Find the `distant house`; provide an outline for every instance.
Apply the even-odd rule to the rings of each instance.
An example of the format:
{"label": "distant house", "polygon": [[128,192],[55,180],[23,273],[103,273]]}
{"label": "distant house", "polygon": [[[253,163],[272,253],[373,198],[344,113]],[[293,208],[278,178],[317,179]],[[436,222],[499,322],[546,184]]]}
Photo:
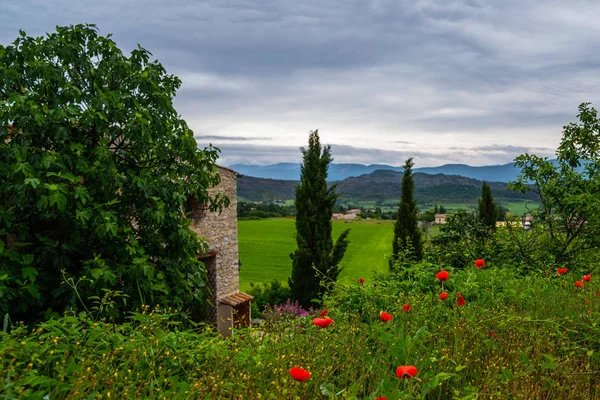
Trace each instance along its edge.
{"label": "distant house", "polygon": [[533,216],[525,216],[522,221],[522,223],[524,230],[531,230],[533,226]]}
{"label": "distant house", "polygon": [[347,211],[347,214],[357,214],[357,215],[361,213],[361,210],[359,209],[352,209]]}
{"label": "distant house", "polygon": [[235,327],[247,325],[251,321],[250,304],[253,297],[239,291],[239,264],[237,218],[237,173],[230,169],[218,166],[218,172],[221,178],[220,184],[208,190],[211,197],[219,193],[224,193],[230,200],[230,206],[223,209],[221,213],[209,211],[206,205],[188,202],[188,207],[191,212],[191,220],[190,229],[206,240],[209,246],[209,251],[199,257],[204,263],[207,271],[209,287],[213,295],[211,308],[207,317],[208,321],[216,325],[217,329],[225,336],[231,335]]}
{"label": "distant house", "polygon": [[332,219],[337,220],[353,220],[358,218],[359,216],[356,214],[351,213],[345,214],[335,213],[337,214],[332,214]]}
{"label": "distant house", "polygon": [[435,220],[434,220],[436,224],[445,224],[446,222],[446,214],[435,214]]}

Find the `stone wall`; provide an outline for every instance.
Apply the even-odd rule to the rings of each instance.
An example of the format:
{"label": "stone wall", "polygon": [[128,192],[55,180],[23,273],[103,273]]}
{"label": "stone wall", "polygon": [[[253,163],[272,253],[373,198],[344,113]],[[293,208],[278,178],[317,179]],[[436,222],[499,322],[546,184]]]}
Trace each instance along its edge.
{"label": "stone wall", "polygon": [[208,191],[211,197],[218,193],[224,193],[230,200],[230,206],[223,209],[221,213],[216,212],[212,213],[204,210],[202,205],[193,205],[191,229],[208,242],[211,253],[216,254],[216,289],[214,294],[217,301],[221,298],[239,291],[239,264],[237,229],[237,189],[236,174],[233,170],[223,167],[217,167],[221,178],[221,183]]}

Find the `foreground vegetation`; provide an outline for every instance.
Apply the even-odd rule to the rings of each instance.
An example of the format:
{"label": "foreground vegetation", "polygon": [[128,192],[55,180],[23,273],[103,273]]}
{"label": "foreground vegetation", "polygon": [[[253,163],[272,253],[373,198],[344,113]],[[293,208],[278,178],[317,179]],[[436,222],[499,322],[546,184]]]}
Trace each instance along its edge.
{"label": "foreground vegetation", "polygon": [[[102,398],[171,398],[258,399],[373,398],[384,396],[388,399],[553,398],[600,399],[600,299],[595,274],[582,290],[573,283],[587,270],[571,271],[560,277],[554,270],[537,271],[528,276],[519,276],[516,270],[490,266],[483,269],[452,270],[444,288],[449,294],[448,300],[440,300],[441,284],[435,280],[436,267],[424,262],[398,275],[379,275],[372,281],[337,286],[324,303],[334,323],[323,330],[311,323],[312,317],[297,317],[298,310],[288,306],[288,312],[272,313],[262,325],[236,331],[232,338],[223,341],[211,328],[186,324],[179,313],[159,307],[145,308],[131,315],[127,323],[115,325],[93,320],[83,314],[47,321],[32,329],[21,326],[0,334],[0,365],[5,381],[0,393],[7,398],[25,399]],[[399,365],[415,365],[419,372],[414,379],[397,379],[393,373]],[[309,370],[312,376],[305,383],[295,382],[287,372],[293,366]],[[390,322],[381,322],[380,311],[386,311],[394,317]],[[465,297],[466,306],[457,306],[457,291]]]}

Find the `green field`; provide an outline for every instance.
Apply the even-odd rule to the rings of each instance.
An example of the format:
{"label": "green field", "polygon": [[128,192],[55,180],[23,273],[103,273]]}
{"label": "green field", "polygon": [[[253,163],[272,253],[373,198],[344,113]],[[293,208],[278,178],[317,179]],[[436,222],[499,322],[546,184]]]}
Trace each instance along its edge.
{"label": "green field", "polygon": [[[238,222],[239,256],[242,263],[240,274],[240,290],[248,290],[250,282],[259,283],[266,282],[276,279],[286,283],[291,273],[291,261],[289,254],[296,249],[295,234],[295,219],[244,220]],[[339,279],[346,282],[362,277],[368,279],[372,276],[373,270],[382,271],[387,270],[388,262],[385,255],[391,252],[391,243],[393,239],[393,221],[370,221],[364,220],[347,223],[340,221],[333,221],[333,236],[335,240],[343,230],[350,228],[349,240],[350,242],[342,263],[344,268]]]}
{"label": "green field", "polygon": [[528,210],[526,209],[532,210],[539,207],[539,203],[533,202],[522,202],[524,201],[516,202],[512,202],[506,201],[508,202],[501,202],[507,209],[508,207],[509,212],[516,216],[521,216]]}

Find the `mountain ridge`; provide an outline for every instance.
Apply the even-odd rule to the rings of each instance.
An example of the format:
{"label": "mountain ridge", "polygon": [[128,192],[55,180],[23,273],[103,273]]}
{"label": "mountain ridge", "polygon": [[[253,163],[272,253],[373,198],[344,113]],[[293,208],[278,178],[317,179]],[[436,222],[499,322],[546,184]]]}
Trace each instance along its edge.
{"label": "mountain ridge", "polygon": [[[482,181],[457,175],[414,173],[415,191],[415,199],[421,204],[464,203],[476,202],[481,195]],[[373,172],[356,177],[350,177],[338,182],[329,182],[330,185],[336,184],[336,192],[340,194],[341,202],[354,201],[373,202],[383,204],[387,202],[396,203],[400,196],[402,173],[389,170],[377,170]],[[260,178],[248,176],[240,176],[238,180],[238,196],[244,200],[265,202],[291,200],[295,198],[295,188],[299,181]],[[488,182],[495,198],[509,200],[522,200],[535,201],[539,200],[536,194],[530,193],[523,194],[508,190],[506,182]]]}
{"label": "mountain ridge", "polygon": [[[512,162],[507,164],[483,166],[470,166],[466,164],[447,164],[436,167],[413,168],[414,173],[457,175],[486,182],[502,182],[506,183],[517,179],[520,171]],[[298,181],[300,176],[300,163],[278,163],[262,166],[243,164],[233,164],[228,167],[243,175],[259,178]],[[402,167],[397,167],[384,164],[372,164],[368,165],[353,163],[331,163],[329,167],[328,181],[334,182],[371,173],[377,170],[389,170],[402,173]]]}

